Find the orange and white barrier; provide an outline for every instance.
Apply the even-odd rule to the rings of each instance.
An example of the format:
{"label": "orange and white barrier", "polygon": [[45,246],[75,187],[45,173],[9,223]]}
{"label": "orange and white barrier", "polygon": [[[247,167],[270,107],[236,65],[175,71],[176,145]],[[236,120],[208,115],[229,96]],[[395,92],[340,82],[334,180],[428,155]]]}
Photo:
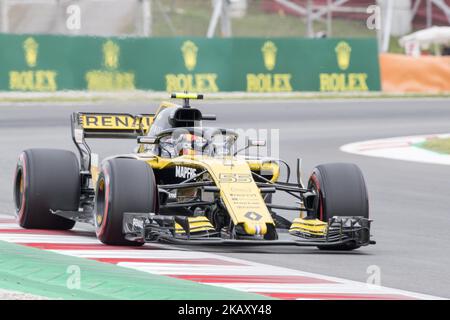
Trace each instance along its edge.
{"label": "orange and white barrier", "polygon": [[440,57],[436,56],[427,56],[413,57],[400,54],[380,54],[380,63],[382,87],[383,92],[392,93],[439,93],[450,92],[450,57],[444,56]]}

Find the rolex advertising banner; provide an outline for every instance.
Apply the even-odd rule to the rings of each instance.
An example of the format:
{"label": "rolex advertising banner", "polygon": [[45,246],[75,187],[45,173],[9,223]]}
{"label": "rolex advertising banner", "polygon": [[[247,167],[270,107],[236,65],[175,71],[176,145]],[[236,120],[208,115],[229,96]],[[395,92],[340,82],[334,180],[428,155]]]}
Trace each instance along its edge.
{"label": "rolex advertising banner", "polygon": [[187,91],[204,93],[226,91],[263,92],[319,91],[326,92],[343,92],[380,91],[380,79],[376,39],[351,39],[247,38],[211,39],[201,38],[116,38],[12,35],[2,34],[0,38],[0,91],[49,91],[68,90],[115,91],[136,89],[158,91]]}

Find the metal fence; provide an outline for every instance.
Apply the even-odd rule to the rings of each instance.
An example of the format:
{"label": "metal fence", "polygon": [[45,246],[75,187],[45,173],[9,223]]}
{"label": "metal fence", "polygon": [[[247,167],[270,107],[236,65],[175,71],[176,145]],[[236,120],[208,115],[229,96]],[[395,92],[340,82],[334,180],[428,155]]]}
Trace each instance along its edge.
{"label": "metal fence", "polygon": [[1,20],[1,32],[19,34],[51,34],[108,36],[117,35],[149,35],[148,18],[146,24],[145,8],[149,1],[131,0],[37,0],[0,0]]}
{"label": "metal fence", "polygon": [[91,35],[107,36],[118,35],[166,37],[178,36],[229,37],[233,36],[256,37],[278,37],[282,36],[301,37],[378,37],[380,49],[388,51],[391,36],[401,36],[416,29],[434,25],[450,25],[450,0],[215,0],[0,0],[1,20],[1,32],[8,33]]}

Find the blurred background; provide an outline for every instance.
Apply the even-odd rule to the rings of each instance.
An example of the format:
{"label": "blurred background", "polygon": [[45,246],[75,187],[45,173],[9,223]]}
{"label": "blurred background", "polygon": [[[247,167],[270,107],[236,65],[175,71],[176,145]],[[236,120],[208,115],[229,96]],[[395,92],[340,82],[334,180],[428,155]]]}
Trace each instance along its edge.
{"label": "blurred background", "polygon": [[[449,297],[450,279],[449,275],[450,253],[449,212],[450,203],[449,166],[425,164],[423,153],[450,160],[449,120],[450,116],[450,0],[0,0],[0,213],[13,214],[12,183],[17,156],[23,149],[40,147],[76,150],[71,140],[69,120],[72,111],[145,113],[154,112],[161,100],[169,97],[168,92],[205,92],[205,100],[191,103],[207,113],[218,114],[218,126],[237,129],[279,129],[279,135],[269,145],[279,144],[279,156],[295,168],[297,158],[301,157],[305,181],[315,165],[326,162],[353,162],[363,170],[368,186],[375,237],[379,244],[370,250],[352,254],[316,254],[312,251],[299,251],[300,255],[287,251],[271,254],[227,253],[234,256],[259,262],[366,282],[368,266],[377,265],[383,272],[383,285]],[[135,140],[107,141],[92,142],[92,148],[101,158],[134,149]],[[365,150],[389,159],[362,156],[340,151],[341,146],[365,140]],[[418,136],[424,144],[413,143],[403,137]],[[276,194],[274,202],[286,203],[287,199]],[[402,137],[402,143],[392,142],[391,137]],[[391,160],[400,155],[410,161]]]}
{"label": "blurred background", "polygon": [[[72,55],[64,56],[65,68],[72,71],[58,71],[59,83],[52,86],[40,86],[39,91],[74,90],[85,86],[83,75],[71,75],[81,68],[74,67],[77,54],[71,44],[80,43],[74,36],[94,36],[98,39],[108,37],[120,42],[124,39],[138,39],[141,43],[139,49],[117,43],[119,47],[108,52],[119,57],[119,50],[132,52],[120,63],[125,68],[138,70],[132,60],[157,52],[156,48],[148,49],[151,42],[160,39],[177,39],[188,42],[191,37],[198,39],[191,52],[195,60],[198,49],[204,56],[208,51],[214,58],[201,58],[203,66],[199,68],[211,73],[211,66],[230,65],[246,54],[247,65],[260,60],[260,48],[245,50],[232,59],[225,58],[225,49],[213,49],[213,42],[207,39],[230,39],[234,44],[244,37],[267,41],[289,39],[294,47],[302,39],[331,39],[326,47],[314,47],[319,41],[302,46],[311,53],[302,53],[291,48],[281,48],[278,41],[274,46],[273,56],[290,63],[289,67],[279,69],[277,73],[290,74],[303,73],[303,78],[314,79],[316,83],[308,87],[299,82],[289,85],[285,91],[351,91],[352,74],[365,73],[376,84],[362,85],[357,91],[381,91],[391,93],[445,93],[450,91],[450,0],[0,0],[0,37],[4,37],[3,51],[0,55],[4,68],[0,67],[0,73],[9,74],[9,78],[0,78],[0,90],[13,91],[36,91],[36,85],[26,85],[37,80],[23,69],[19,51],[25,50],[28,57],[33,51],[40,63],[50,69],[56,68],[56,60],[51,53],[44,53],[45,48],[52,48],[55,56],[61,57],[72,50]],[[122,84],[115,86],[87,86],[88,90],[108,90],[149,89],[155,91],[169,90],[156,84],[169,81],[165,75],[185,73],[183,69],[171,70],[166,66],[162,76],[155,76],[157,65],[134,75],[118,75],[127,79],[128,85]],[[348,48],[340,51],[340,59],[352,60],[350,68],[334,69],[338,39],[348,39]],[[218,90],[214,86],[205,92],[230,91],[247,91],[242,85],[238,89],[222,83],[236,83],[236,79],[226,78],[223,73],[218,78]],[[166,56],[164,52],[178,54],[182,43],[163,46],[163,42],[154,46],[161,49],[163,60],[171,65],[180,58]],[[37,44],[44,39],[50,39],[52,35],[59,35],[62,42],[45,46]],[[92,60],[92,64],[99,50],[87,44],[85,52]],[[195,85],[175,86],[191,92],[201,87]],[[317,81],[326,68],[331,77]],[[148,85],[143,82],[144,74],[146,79],[153,77],[155,84]],[[314,74],[305,74],[305,69],[315,64]],[[364,70],[364,59],[370,61],[371,71]],[[67,45],[65,53],[53,50],[61,47],[63,42]],[[25,37],[36,35],[24,48]],[[323,86],[326,79],[334,82],[332,86]],[[266,85],[262,91],[278,91]],[[252,74],[263,74],[264,69],[255,70]],[[357,44],[361,39],[370,40],[365,44]],[[321,53],[320,59],[310,52]],[[303,61],[307,61],[305,67],[298,64]],[[290,58],[286,58],[286,53],[291,53]],[[231,44],[226,48],[237,48]],[[200,42],[205,49],[198,47]],[[186,82],[183,78],[176,81]],[[372,39],[374,45],[368,45]],[[153,58],[153,62],[161,58]],[[77,79],[75,84],[71,79]]]}
{"label": "blurred background", "polygon": [[[68,34],[108,36],[122,35],[152,37],[193,36],[224,37],[378,37],[380,50],[386,52],[404,52],[405,48],[398,43],[400,38],[415,31],[436,26],[450,26],[450,0],[284,0],[78,0],[0,0],[1,20],[1,32],[8,33]],[[68,27],[67,16],[79,16],[81,22],[72,28]],[[443,48],[439,48],[441,53],[446,52]]]}

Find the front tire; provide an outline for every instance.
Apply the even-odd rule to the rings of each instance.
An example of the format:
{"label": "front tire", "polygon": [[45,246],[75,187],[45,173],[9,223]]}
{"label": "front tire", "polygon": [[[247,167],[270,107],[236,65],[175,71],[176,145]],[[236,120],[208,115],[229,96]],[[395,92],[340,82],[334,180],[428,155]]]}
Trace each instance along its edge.
{"label": "front tire", "polygon": [[136,242],[127,240],[123,233],[123,214],[126,212],[145,213],[150,212],[158,213],[158,192],[155,179],[152,168],[145,162],[132,159],[117,158],[107,161],[103,166],[97,182],[95,206],[94,210],[95,218],[94,216],[97,237],[101,242],[111,245],[142,245],[142,242]]}
{"label": "front tire", "polygon": [[69,220],[51,213],[51,210],[78,211],[79,207],[80,193],[80,176],[78,160],[74,153],[65,150],[45,149],[28,149],[20,154],[16,169],[14,183],[14,201],[19,225],[24,228],[29,229],[46,229],[67,230],[73,228],[75,221]]}
{"label": "front tire", "polygon": [[[359,167],[354,164],[348,163],[332,163],[317,166],[313,171],[308,183],[308,189],[313,189],[317,195],[315,206],[316,210],[307,214],[313,215],[322,221],[327,222],[334,216],[355,216],[369,218],[369,208],[367,190],[363,175]],[[360,247],[354,243],[350,242],[341,245],[331,246],[319,246],[319,249],[328,250],[352,250]]]}

